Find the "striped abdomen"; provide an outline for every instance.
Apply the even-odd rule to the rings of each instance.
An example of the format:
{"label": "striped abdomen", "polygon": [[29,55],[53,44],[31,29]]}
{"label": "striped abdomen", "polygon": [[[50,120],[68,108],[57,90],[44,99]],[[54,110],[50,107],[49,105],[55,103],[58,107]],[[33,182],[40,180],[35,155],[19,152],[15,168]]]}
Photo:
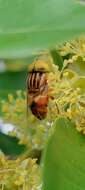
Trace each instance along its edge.
{"label": "striped abdomen", "polygon": [[28,83],[28,87],[29,93],[36,93],[36,92],[40,93],[44,91],[46,86],[47,86],[47,78],[46,73],[40,72],[31,72],[29,75]]}
{"label": "striped abdomen", "polygon": [[27,100],[29,106],[30,106],[32,112],[36,117],[40,119],[44,119],[45,118],[47,114],[48,98],[48,87],[47,74],[45,72],[41,72],[37,71],[37,72],[34,71],[29,73],[29,77],[27,81],[27,85],[28,93],[27,91],[28,95],[27,93],[28,98],[28,102]]}

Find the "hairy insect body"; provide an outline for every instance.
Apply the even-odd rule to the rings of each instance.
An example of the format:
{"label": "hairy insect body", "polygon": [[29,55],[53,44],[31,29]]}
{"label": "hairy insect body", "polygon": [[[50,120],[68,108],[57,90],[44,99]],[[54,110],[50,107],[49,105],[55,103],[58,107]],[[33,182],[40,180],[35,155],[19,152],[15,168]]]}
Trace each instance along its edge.
{"label": "hairy insect body", "polygon": [[48,83],[47,72],[43,69],[45,68],[41,68],[36,70],[35,69],[34,67],[29,73],[27,83],[27,106],[29,106],[32,112],[37,118],[41,120],[45,118],[47,114],[48,102],[49,101],[48,94]]}

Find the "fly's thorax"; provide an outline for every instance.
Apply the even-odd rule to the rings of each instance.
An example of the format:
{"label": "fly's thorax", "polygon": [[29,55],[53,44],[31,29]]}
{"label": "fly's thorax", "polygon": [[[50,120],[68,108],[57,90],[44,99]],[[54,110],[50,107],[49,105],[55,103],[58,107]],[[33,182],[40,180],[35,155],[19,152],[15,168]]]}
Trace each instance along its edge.
{"label": "fly's thorax", "polygon": [[34,70],[35,71],[39,71],[50,72],[51,70],[50,66],[51,68],[50,63],[46,62],[42,60],[37,60],[33,62],[34,63],[29,64],[28,68],[28,72],[32,72]]}

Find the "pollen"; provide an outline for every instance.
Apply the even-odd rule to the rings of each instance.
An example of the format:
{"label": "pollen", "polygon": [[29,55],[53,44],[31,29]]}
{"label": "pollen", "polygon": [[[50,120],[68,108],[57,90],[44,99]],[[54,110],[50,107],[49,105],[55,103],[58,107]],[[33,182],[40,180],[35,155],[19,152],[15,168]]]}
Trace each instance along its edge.
{"label": "pollen", "polygon": [[64,76],[68,76],[69,74],[70,73],[66,72],[62,75]]}

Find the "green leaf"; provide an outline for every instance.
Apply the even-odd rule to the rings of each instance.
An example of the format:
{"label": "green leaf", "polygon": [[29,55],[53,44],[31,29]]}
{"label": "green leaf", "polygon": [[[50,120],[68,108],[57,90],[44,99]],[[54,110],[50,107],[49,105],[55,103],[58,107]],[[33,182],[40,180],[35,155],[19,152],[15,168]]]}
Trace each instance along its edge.
{"label": "green leaf", "polygon": [[63,118],[58,118],[60,119],[57,119],[53,127],[55,127],[53,135],[50,138],[48,142],[47,146],[45,150],[44,161],[43,180],[43,189],[46,190],[84,190],[85,188],[85,143],[85,136],[76,131],[75,126],[72,122],[67,119]]}
{"label": "green leaf", "polygon": [[79,88],[82,93],[85,93],[85,77],[83,76],[79,76],[81,77],[76,77],[71,81],[71,85],[74,89],[77,88],[75,89]]}
{"label": "green leaf", "polygon": [[[28,64],[32,63],[36,58],[37,60],[37,56],[35,54],[34,56],[32,55],[30,56],[29,56],[25,58],[21,58],[7,59],[4,60],[5,68],[5,70],[12,71],[22,71],[27,69]],[[44,54],[41,52],[42,53],[38,55],[40,55]]]}
{"label": "green leaf", "polygon": [[[85,76],[85,62],[81,56],[79,56],[76,61],[72,64],[69,65],[69,69],[70,68],[77,73],[82,76]],[[83,57],[84,57],[84,56],[83,55]]]}
{"label": "green leaf", "polygon": [[76,77],[77,77],[77,73],[70,69],[65,69],[63,72],[63,77],[67,79],[68,80],[70,80]]}
{"label": "green leaf", "polygon": [[9,0],[7,1],[3,0],[1,1],[0,2],[0,58],[26,57],[30,54],[35,54],[40,50],[42,50],[49,47],[50,48],[54,47],[56,43],[60,43],[70,38],[76,37],[75,36],[85,32],[85,6],[79,4],[77,1],[73,0],[58,0],[60,1],[52,0],[47,0],[43,1],[39,0],[33,1],[35,0],[14,0],[16,1]]}
{"label": "green leaf", "polygon": [[4,154],[12,156],[16,156],[22,153],[26,150],[26,146],[24,145],[19,145],[19,143],[18,145],[19,141],[16,137],[12,137],[8,135],[4,134],[0,132],[0,148],[4,153]]}
{"label": "green leaf", "polygon": [[61,70],[63,66],[63,60],[61,56],[56,50],[57,49],[54,49],[50,51],[51,56],[52,56],[53,62],[56,66],[57,64],[60,71]]}
{"label": "green leaf", "polygon": [[26,71],[22,71],[20,72],[8,72],[0,73],[0,99],[7,96],[8,93],[15,93],[15,91],[20,89],[21,90],[25,90],[26,88],[26,83],[27,73]]}

